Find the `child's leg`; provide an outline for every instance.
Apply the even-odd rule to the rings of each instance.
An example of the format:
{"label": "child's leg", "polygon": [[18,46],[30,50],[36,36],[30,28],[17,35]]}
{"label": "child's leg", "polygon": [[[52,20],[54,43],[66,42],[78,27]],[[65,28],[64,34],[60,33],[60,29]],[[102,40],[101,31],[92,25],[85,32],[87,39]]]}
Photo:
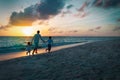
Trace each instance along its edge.
{"label": "child's leg", "polygon": [[34,55],[35,49],[33,49],[32,55]]}
{"label": "child's leg", "polygon": [[29,50],[28,55],[30,55],[31,51],[30,52]]}
{"label": "child's leg", "polygon": [[48,49],[49,48],[44,49],[47,51]]}
{"label": "child's leg", "polygon": [[28,55],[28,51],[27,50],[26,55]]}
{"label": "child's leg", "polygon": [[49,53],[51,50],[51,48],[49,48],[48,51]]}
{"label": "child's leg", "polygon": [[48,52],[52,51],[51,50],[51,45],[49,43],[48,48]]}

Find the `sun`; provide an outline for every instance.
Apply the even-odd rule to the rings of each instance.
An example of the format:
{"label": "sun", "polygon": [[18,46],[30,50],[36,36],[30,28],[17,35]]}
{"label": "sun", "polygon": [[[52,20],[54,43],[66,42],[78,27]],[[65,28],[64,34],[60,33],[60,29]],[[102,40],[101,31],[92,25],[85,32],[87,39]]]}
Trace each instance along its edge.
{"label": "sun", "polygon": [[23,32],[25,36],[31,36],[33,32],[33,28],[31,27],[26,27],[22,29],[22,33]]}

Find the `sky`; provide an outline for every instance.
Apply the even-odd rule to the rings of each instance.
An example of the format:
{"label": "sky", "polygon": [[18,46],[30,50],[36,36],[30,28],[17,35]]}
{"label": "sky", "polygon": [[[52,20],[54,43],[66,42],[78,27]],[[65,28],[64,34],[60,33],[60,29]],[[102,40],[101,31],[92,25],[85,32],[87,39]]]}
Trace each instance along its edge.
{"label": "sky", "polygon": [[31,36],[35,34],[37,30],[40,30],[42,36],[120,36],[120,0],[0,0],[0,36]]}

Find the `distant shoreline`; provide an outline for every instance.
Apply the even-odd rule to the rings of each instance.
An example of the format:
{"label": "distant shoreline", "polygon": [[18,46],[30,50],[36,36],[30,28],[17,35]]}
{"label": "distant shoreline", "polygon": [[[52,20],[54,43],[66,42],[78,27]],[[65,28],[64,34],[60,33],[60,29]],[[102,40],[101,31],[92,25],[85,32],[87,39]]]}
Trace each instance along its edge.
{"label": "distant shoreline", "polygon": [[[120,39],[120,36],[51,36],[54,37],[119,37]],[[34,37],[32,36],[0,36],[1,37]],[[50,37],[48,36],[42,36],[45,37]]]}

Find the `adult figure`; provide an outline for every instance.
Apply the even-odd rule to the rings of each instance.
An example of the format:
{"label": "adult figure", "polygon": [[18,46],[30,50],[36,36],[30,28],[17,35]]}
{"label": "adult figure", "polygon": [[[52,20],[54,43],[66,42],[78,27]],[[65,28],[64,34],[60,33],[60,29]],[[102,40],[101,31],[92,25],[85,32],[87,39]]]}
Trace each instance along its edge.
{"label": "adult figure", "polygon": [[44,42],[45,42],[42,38],[39,30],[38,29],[37,34],[33,35],[35,36],[33,37],[31,42],[34,42],[34,48],[32,54],[33,56],[35,52],[36,53],[37,53],[38,45],[39,45],[39,41],[40,39]]}

